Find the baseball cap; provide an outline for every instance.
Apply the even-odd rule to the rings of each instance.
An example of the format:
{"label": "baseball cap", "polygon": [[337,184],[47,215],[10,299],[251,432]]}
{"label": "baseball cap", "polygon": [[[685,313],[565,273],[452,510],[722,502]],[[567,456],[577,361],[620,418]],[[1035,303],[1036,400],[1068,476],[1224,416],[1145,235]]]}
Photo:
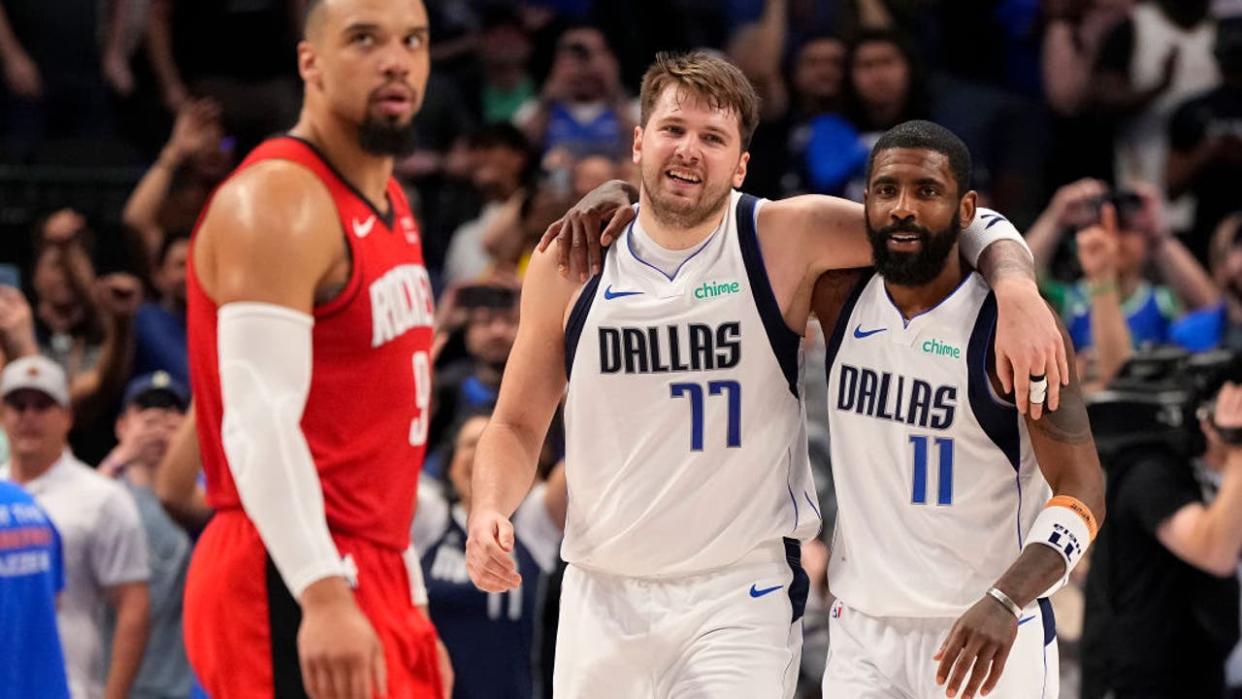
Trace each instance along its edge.
{"label": "baseball cap", "polygon": [[54,361],[39,355],[20,358],[8,363],[0,374],[0,397],[6,398],[13,393],[20,390],[32,390],[40,392],[48,396],[64,408],[70,405],[67,380],[63,369]]}
{"label": "baseball cap", "polygon": [[161,407],[173,407],[185,411],[189,402],[189,393],[183,384],[175,379],[167,372],[161,370],[142,375],[131,380],[124,393],[123,405],[127,407],[136,403],[140,408]]}

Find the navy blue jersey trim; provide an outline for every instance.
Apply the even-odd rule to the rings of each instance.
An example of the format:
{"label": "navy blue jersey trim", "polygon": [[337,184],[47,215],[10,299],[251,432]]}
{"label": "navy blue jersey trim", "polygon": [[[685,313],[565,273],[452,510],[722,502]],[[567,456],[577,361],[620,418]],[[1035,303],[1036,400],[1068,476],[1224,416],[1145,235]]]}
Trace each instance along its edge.
{"label": "navy blue jersey trim", "polygon": [[584,327],[602,276],[602,271],[601,274],[594,276],[586,283],[574,305],[565,328],[564,345],[565,372],[566,379],[570,379],[575,356],[581,333]]}
{"label": "navy blue jersey trim", "polygon": [[1016,407],[1003,405],[994,400],[988,369],[994,360],[993,346],[997,316],[997,306],[994,293],[989,292],[980,309],[970,338],[967,355],[970,404],[977,420],[988,436],[1006,456],[1015,472],[1020,467],[1020,453],[1019,414]]}
{"label": "navy blue jersey trim", "polygon": [[795,623],[804,615],[810,587],[809,577],[801,565],[801,543],[797,540],[787,537],[783,539],[787,560],[793,575],[788,591],[792,608],[792,614],[791,623]]}
{"label": "navy blue jersey trim", "polygon": [[664,270],[654,265],[640,257],[633,247],[633,230],[637,217],[637,209],[635,209],[636,214],[634,220],[630,223],[625,235],[626,242],[626,246],[632,257],[638,262],[652,269],[659,273],[670,282],[674,281],[684,266],[706,248],[714,239],[716,232],[711,235],[695,250],[680,263],[674,271],[672,275],[667,274]]}
{"label": "navy blue jersey trim", "polygon": [[826,352],[826,366],[830,377],[835,358],[843,342],[848,324],[859,299],[863,291],[874,276],[874,270],[862,274],[847,298],[839,314],[832,334],[828,341]]}
{"label": "navy blue jersey trim", "polygon": [[1049,598],[1039,598],[1037,601],[1041,612],[1044,634],[1044,645],[1046,646],[1056,639],[1056,626],[1054,610]]}
{"label": "navy blue jersey trim", "polygon": [[801,337],[788,326],[784,319],[770,283],[757,236],[757,198],[743,193],[736,208],[736,217],[739,245],[754,299],[771,346],[788,384],[789,390],[795,398],[800,398],[798,367],[798,354]]}

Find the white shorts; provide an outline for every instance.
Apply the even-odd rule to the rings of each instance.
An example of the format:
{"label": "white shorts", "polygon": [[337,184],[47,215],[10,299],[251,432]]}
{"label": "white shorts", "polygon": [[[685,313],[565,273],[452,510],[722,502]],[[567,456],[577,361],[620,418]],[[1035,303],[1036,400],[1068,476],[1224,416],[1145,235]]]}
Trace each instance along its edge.
{"label": "white shorts", "polygon": [[[932,660],[956,619],[872,617],[846,606],[838,599],[830,610],[830,634],[828,660],[822,687],[824,699],[944,699],[947,686],[934,683],[939,662]],[[1059,692],[1059,659],[1051,604],[1045,599],[1027,607],[1020,618],[1018,633],[999,682],[987,699],[1057,699]],[[958,697],[969,678],[969,673],[959,690]]]}
{"label": "white shorts", "polygon": [[795,689],[802,643],[801,618],[808,589],[808,579],[800,564],[800,545],[794,540],[762,546],[731,567],[698,575],[666,579],[629,578],[593,572],[571,564],[566,570],[562,591],[554,673],[554,696],[558,699],[687,699],[698,698],[779,699],[792,696]]}

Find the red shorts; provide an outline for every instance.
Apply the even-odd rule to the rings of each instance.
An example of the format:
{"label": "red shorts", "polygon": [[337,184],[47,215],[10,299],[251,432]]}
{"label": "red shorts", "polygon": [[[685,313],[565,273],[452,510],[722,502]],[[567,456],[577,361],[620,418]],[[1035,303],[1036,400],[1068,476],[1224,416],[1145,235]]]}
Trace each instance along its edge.
{"label": "red shorts", "polygon": [[[191,664],[208,695],[215,699],[305,697],[296,643],[301,611],[280,577],[252,523],[240,510],[217,513],[204,531],[195,548],[186,583],[184,615],[185,640]],[[434,627],[411,601],[408,574],[401,554],[359,539],[333,535],[341,556],[351,555],[359,572],[354,592],[357,603],[378,634],[384,650],[388,676],[388,697],[395,699],[440,699],[442,694]]]}

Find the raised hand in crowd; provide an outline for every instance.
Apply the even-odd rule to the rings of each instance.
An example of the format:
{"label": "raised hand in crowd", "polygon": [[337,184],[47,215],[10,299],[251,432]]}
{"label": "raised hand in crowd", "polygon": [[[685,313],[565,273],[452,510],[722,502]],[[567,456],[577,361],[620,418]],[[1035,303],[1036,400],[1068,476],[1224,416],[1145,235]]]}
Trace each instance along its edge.
{"label": "raised hand in crowd", "polygon": [[222,110],[218,102],[209,98],[188,100],[177,114],[172,133],[160,156],[158,163],[168,166],[173,166],[198,153],[219,147],[219,142],[223,135],[220,121]]}
{"label": "raised hand in crowd", "polygon": [[66,207],[56,211],[47,218],[42,229],[42,238],[45,243],[56,245],[69,245],[80,240],[79,236],[87,228],[86,220],[83,215],[71,208]]}
{"label": "raised hand in crowd", "polygon": [[6,360],[10,360],[39,353],[34,331],[32,307],[19,289],[9,286],[0,286],[0,347]]}
{"label": "raised hand in crowd", "polygon": [[1097,204],[1108,192],[1108,186],[1103,181],[1085,178],[1059,188],[1048,205],[1028,231],[1026,239],[1032,251],[1037,270],[1046,270],[1051,263],[1064,234],[1068,231],[1088,226],[1097,221]]}
{"label": "raised hand in crowd", "polygon": [[[1120,243],[1116,212],[1112,204],[1104,204],[1101,208],[1099,223],[1080,230],[1077,234],[1078,259],[1086,280],[1091,304],[1090,320],[1093,345],[1090,351],[1080,353],[1080,374],[1089,378],[1085,383],[1090,390],[1102,389],[1132,356],[1132,339],[1122,306],[1122,298],[1118,276],[1118,262]],[[1094,365],[1085,364],[1093,359]]]}
{"label": "raised hand in crowd", "polygon": [[25,52],[21,51],[3,59],[4,78],[7,85],[14,94],[20,97],[32,100],[40,98],[43,91],[43,82],[38,66]]}
{"label": "raised hand in crowd", "polygon": [[143,300],[141,283],[137,277],[126,273],[113,273],[99,279],[96,286],[96,300],[106,319],[111,321],[132,319],[136,313]]}
{"label": "raised hand in crowd", "polygon": [[[120,439],[118,444],[99,466],[99,473],[109,477],[118,477],[130,466],[139,465],[147,468],[133,471],[140,478],[148,476],[160,464],[172,439],[185,417],[176,411],[159,409],[149,409],[143,411],[133,418],[133,425],[128,429],[118,432]],[[141,485],[154,485],[151,483],[137,483]]]}
{"label": "raised hand in crowd", "polygon": [[160,214],[173,188],[174,176],[181,167],[195,158],[219,150],[224,136],[221,120],[221,106],[215,100],[205,99],[185,100],[179,110],[170,136],[156,161],[143,176],[127,201],[122,212],[122,221],[127,229],[136,235],[147,255],[147,262],[153,269],[158,263],[159,253],[166,232],[160,222]]}

